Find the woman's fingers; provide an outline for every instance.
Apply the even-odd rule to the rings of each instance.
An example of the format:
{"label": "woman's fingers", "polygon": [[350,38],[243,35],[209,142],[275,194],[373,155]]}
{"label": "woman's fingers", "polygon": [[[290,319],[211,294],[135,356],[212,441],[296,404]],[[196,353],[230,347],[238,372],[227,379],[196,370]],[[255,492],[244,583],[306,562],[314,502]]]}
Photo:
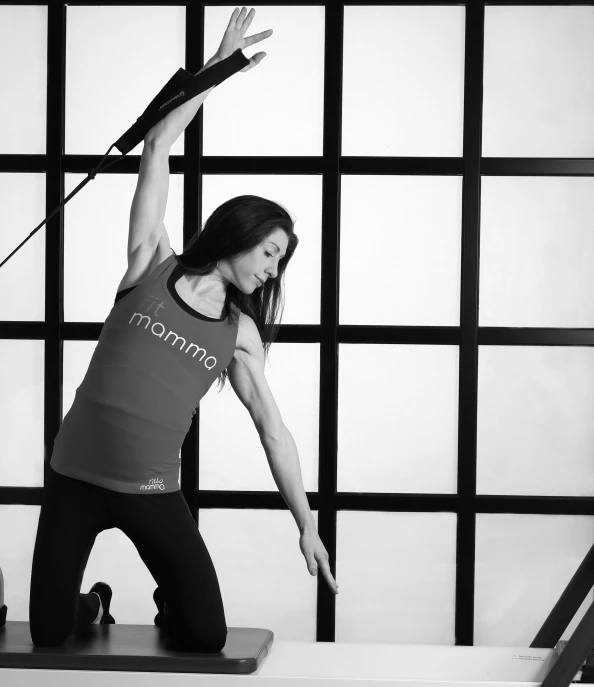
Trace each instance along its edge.
{"label": "woman's fingers", "polygon": [[248,47],[256,43],[261,41],[270,36],[273,32],[272,28],[271,30],[267,30],[246,38],[244,39],[246,47]]}
{"label": "woman's fingers", "polygon": [[[267,30],[246,38],[244,36],[252,21],[255,15],[255,11],[253,8],[248,12],[244,6],[240,12],[238,7],[232,13],[227,29],[236,32],[243,40],[245,45],[242,49],[249,47],[267,38],[273,34],[273,29]],[[262,52],[250,58],[250,62],[242,71],[247,71],[258,64],[264,57],[266,53]]]}
{"label": "woman's fingers", "polygon": [[237,7],[233,12],[230,18],[229,23],[227,27],[227,30],[235,30],[236,27],[237,17],[238,19],[239,11]]}
{"label": "woman's fingers", "polygon": [[243,22],[237,22],[240,27],[239,32],[241,37],[244,36],[252,21],[256,11],[252,8]]}
{"label": "woman's fingers", "polygon": [[246,72],[261,62],[264,58],[266,56],[266,52],[260,52],[255,55],[250,59],[249,64],[239,71]]}

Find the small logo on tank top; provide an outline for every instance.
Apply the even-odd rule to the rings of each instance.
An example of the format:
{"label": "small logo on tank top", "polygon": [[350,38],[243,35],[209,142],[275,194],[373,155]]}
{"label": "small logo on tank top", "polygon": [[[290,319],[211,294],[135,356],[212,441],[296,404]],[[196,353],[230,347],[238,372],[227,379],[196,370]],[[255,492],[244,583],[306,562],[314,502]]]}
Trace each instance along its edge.
{"label": "small logo on tank top", "polygon": [[166,488],[164,484],[162,479],[158,478],[151,478],[148,485],[141,485],[139,490],[165,490]]}

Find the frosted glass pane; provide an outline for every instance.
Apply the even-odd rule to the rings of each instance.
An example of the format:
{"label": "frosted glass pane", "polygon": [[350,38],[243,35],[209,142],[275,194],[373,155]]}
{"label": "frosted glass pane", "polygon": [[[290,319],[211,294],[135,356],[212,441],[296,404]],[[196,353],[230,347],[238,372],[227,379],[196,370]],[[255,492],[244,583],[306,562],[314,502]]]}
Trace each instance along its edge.
{"label": "frosted glass pane", "polygon": [[[227,625],[233,627],[250,627],[273,628],[276,640],[316,642],[317,577],[310,574],[299,546],[299,531],[290,511],[240,509],[200,509],[199,514],[199,529],[213,561],[222,595]],[[313,515],[317,527],[318,517],[315,511]]]}
{"label": "frosted glass pane", "polygon": [[[128,268],[127,252],[130,211],[138,179],[136,174],[99,174],[65,205],[64,214],[64,321],[103,322],[113,307],[118,287]],[[172,248],[180,255],[183,248],[183,175],[170,174],[168,201],[164,220]],[[76,174],[65,174],[65,198],[87,175]]]}
{"label": "frosted glass pane", "polygon": [[[264,449],[250,415],[228,382],[220,394],[218,382],[213,385],[200,404],[200,488],[214,490],[279,491],[271,474]],[[320,344],[290,344],[277,342],[270,347],[269,362],[265,370],[266,378],[284,422],[293,436],[298,451],[305,491],[318,491],[319,405]]]}
{"label": "frosted glass pane", "polygon": [[482,177],[480,262],[480,327],[503,327],[594,328],[594,302],[591,295],[594,290],[594,248],[592,238],[592,228],[594,221],[594,179],[586,177]]}
{"label": "frosted glass pane", "polygon": [[[42,322],[45,318],[45,261],[47,225],[43,225],[0,269],[0,292],[10,294],[10,298],[0,299],[0,321],[29,321]],[[46,209],[45,174],[13,173],[0,173],[0,262],[14,251],[46,217]],[[19,283],[24,288],[15,288]]]}
{"label": "frosted glass pane", "polygon": [[594,47],[594,15],[591,4],[582,6],[486,6],[484,28],[484,79],[482,155],[486,157],[591,157],[594,146]]}
{"label": "frosted glass pane", "polygon": [[[474,646],[529,646],[592,546],[593,518],[582,516],[548,515],[480,514],[476,515],[476,548]],[[560,639],[569,640],[594,600],[590,591]]]}
{"label": "frosted glass pane", "polygon": [[[104,154],[134,123],[161,89],[179,68],[185,68],[185,34],[186,6],[67,6],[65,130],[65,154]],[[172,154],[184,154],[182,134],[171,148]],[[128,155],[141,155],[143,145],[141,141]],[[119,155],[119,151],[114,148],[110,155]]]}
{"label": "frosted glass pane", "polygon": [[281,306],[282,324],[320,324],[321,284],[321,229],[322,207],[322,175],[216,175],[204,175],[203,180],[203,198],[201,226],[217,207],[231,198],[243,195],[256,195],[278,203],[286,209],[294,222],[299,244],[284,275],[284,287],[285,306],[283,311]]}
{"label": "frosted glass pane", "polygon": [[410,326],[459,326],[461,269],[462,177],[343,175],[342,180],[341,209],[340,292],[339,320],[341,325]]}
{"label": "frosted glass pane", "polygon": [[[92,585],[99,580],[107,582],[112,588],[113,594],[110,611],[118,624],[136,624],[153,625],[157,609],[152,596],[157,585],[152,575],[140,557],[132,541],[119,529],[113,528],[99,533],[90,554],[80,589],[81,593],[88,593]],[[5,603],[8,608],[8,621],[29,621],[29,600],[33,554],[41,506],[0,505],[0,541],[2,545],[2,557],[0,561],[5,580]]]}
{"label": "frosted glass pane", "polygon": [[344,45],[342,154],[348,156],[398,156],[459,157],[463,151],[464,70],[465,6],[365,6],[344,6]]}
{"label": "frosted glass pane", "polygon": [[[44,405],[45,344],[39,340],[0,339],[0,416],[2,420],[2,430],[0,434],[0,486],[39,487],[43,485],[44,431],[43,423]],[[14,293],[15,288],[7,293]]]}
{"label": "frosted glass pane", "polygon": [[0,83],[0,154],[42,154],[46,153],[47,101],[47,26],[48,5],[1,5],[0,10]]}
{"label": "frosted glass pane", "polygon": [[594,493],[594,467],[592,462],[594,389],[591,381],[594,373],[594,349],[586,347],[526,346],[479,346],[477,432],[477,494],[564,496],[591,497]]}
{"label": "frosted glass pane", "polygon": [[[209,156],[318,156],[323,154],[323,117],[325,10],[323,6],[261,6],[255,6],[255,16],[246,33],[246,38],[272,28],[274,34],[242,51],[248,59],[260,52],[267,53],[262,62],[245,73],[238,72],[214,89],[205,102],[203,115],[204,133],[203,153]],[[230,5],[218,6],[206,5],[205,11],[204,63],[214,55],[218,48],[234,8]]]}
{"label": "frosted glass pane", "polygon": [[336,642],[377,642],[401,645],[412,644],[455,645],[455,606],[456,538],[457,516],[450,513],[384,513],[339,511],[337,515],[337,547],[336,580],[340,590],[336,600]]}
{"label": "frosted glass pane", "polygon": [[455,493],[457,488],[459,363],[459,348],[455,346],[377,345],[339,344],[338,450],[338,492]]}

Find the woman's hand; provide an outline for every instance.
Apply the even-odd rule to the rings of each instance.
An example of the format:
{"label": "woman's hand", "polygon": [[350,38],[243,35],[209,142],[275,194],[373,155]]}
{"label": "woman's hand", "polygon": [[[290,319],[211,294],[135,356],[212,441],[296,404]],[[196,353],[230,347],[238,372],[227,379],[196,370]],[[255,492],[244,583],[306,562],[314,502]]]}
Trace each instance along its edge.
{"label": "woman's hand", "polygon": [[[240,13],[237,7],[233,12],[221,43],[214,57],[220,60],[228,58],[238,49],[242,50],[272,35],[273,31],[269,30],[260,33],[246,38],[244,36],[252,21],[255,15],[255,10],[252,8],[246,17],[247,8],[243,7]],[[249,64],[239,71],[245,72],[260,63],[267,54],[264,52],[259,52],[249,59]]]}
{"label": "woman's hand", "polygon": [[306,561],[309,572],[313,575],[317,575],[319,566],[321,569],[324,577],[329,587],[333,593],[338,594],[338,586],[332,575],[328,561],[329,557],[327,552],[314,526],[307,527],[301,532],[299,544],[303,555]]}

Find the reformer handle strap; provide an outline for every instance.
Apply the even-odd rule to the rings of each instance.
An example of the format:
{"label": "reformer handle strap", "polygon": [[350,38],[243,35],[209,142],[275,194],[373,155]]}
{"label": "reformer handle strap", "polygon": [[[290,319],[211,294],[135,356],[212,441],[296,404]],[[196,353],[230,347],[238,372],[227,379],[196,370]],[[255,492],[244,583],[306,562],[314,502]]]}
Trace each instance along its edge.
{"label": "reformer handle strap", "polygon": [[136,121],[114,145],[122,154],[126,154],[142,141],[151,128],[171,111],[212,86],[216,86],[249,64],[249,59],[245,57],[239,48],[230,56],[216,63],[202,72],[193,76],[187,70],[180,68],[165,85]]}

